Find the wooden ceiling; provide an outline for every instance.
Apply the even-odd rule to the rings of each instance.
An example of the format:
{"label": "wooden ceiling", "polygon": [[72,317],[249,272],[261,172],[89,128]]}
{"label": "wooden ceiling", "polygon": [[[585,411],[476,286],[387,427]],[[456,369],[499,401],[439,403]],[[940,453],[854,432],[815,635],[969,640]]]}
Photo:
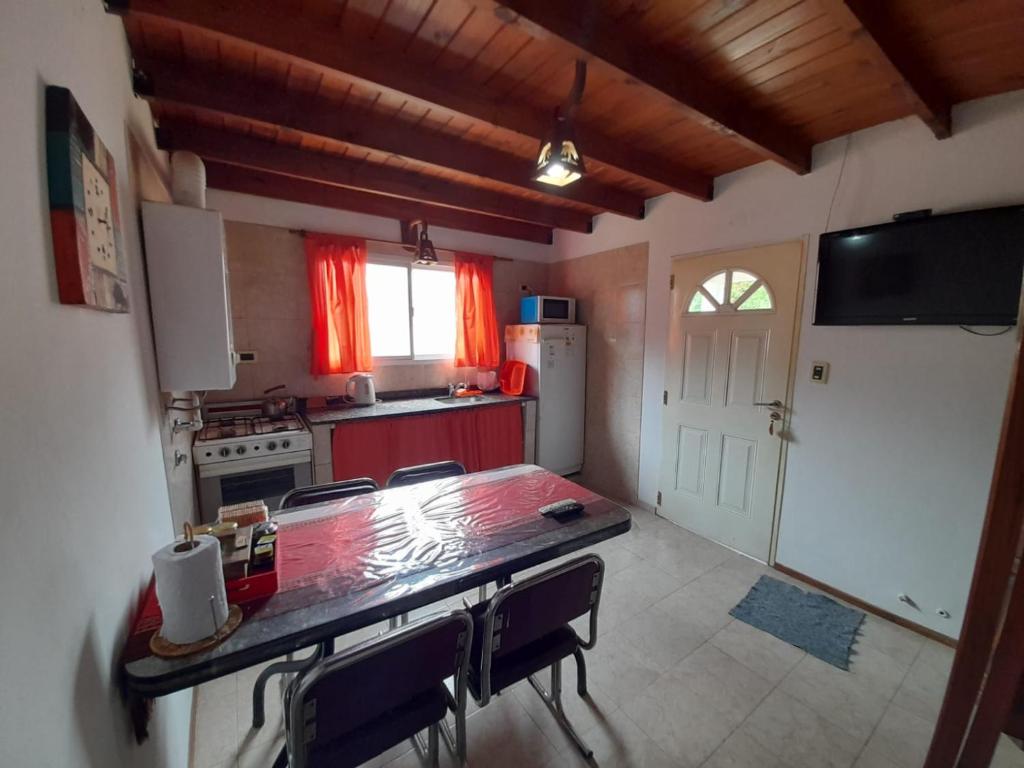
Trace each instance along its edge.
{"label": "wooden ceiling", "polygon": [[[108,10],[122,14],[136,68],[136,89],[152,103],[161,148],[193,150],[207,160],[211,187],[310,203],[547,243],[554,227],[588,233],[593,215],[604,211],[642,219],[646,199],[673,191],[704,201],[712,198],[714,177],[769,159],[798,174],[810,171],[812,145],[889,120],[916,114],[939,139],[949,136],[951,104],[1024,87],[1024,3],[1017,0],[482,0],[107,0]],[[555,111],[569,92],[577,59],[588,62],[588,80],[576,121],[577,142],[589,170],[584,179],[559,191],[530,180],[540,139],[550,131]]]}

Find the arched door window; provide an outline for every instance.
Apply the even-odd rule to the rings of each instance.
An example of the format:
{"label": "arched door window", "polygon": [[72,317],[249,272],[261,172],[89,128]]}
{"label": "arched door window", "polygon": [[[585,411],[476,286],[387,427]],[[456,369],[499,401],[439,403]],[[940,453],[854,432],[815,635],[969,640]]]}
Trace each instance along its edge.
{"label": "arched door window", "polygon": [[716,273],[704,280],[694,292],[688,305],[687,313],[692,314],[751,312],[774,312],[774,304],[771,291],[763,279],[746,270],[730,268]]}

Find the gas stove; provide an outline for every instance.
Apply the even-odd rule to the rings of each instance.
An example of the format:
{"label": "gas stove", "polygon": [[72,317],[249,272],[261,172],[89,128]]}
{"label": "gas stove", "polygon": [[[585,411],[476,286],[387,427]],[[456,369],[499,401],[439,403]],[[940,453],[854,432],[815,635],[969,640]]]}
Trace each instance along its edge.
{"label": "gas stove", "polygon": [[312,434],[300,415],[292,414],[272,419],[260,415],[260,401],[210,405],[204,409],[205,424],[193,444],[193,458],[197,476],[202,522],[216,521],[219,506],[262,499],[272,511],[278,508],[281,499],[290,489],[312,485]]}
{"label": "gas stove", "polygon": [[311,450],[312,444],[311,434],[299,415],[287,415],[276,419],[260,416],[225,416],[211,418],[198,434],[193,447],[193,458],[197,465],[242,459],[272,454]]}

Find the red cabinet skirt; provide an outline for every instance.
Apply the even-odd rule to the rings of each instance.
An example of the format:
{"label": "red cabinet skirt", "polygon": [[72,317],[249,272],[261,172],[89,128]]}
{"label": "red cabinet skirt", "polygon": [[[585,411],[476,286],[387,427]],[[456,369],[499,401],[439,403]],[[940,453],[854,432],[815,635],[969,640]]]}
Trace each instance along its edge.
{"label": "red cabinet skirt", "polygon": [[523,433],[521,407],[518,402],[506,405],[466,408],[441,413],[374,419],[337,423],[334,428],[332,446],[334,480],[362,477],[371,477],[383,487],[391,473],[398,468],[445,460],[456,460],[472,472],[520,463],[523,459]]}

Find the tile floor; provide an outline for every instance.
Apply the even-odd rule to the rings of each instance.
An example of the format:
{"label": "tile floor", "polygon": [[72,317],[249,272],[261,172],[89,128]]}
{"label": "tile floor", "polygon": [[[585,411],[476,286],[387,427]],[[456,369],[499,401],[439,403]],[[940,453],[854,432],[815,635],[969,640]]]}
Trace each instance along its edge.
{"label": "tile floor", "polygon": [[[727,613],[768,568],[637,509],[632,532],[592,548],[606,560],[607,576],[600,612],[598,645],[588,655],[591,701],[575,695],[575,666],[567,664],[564,697],[569,717],[594,751],[596,765],[621,768],[917,768],[923,762],[952,661],[952,650],[869,614],[849,672],[840,671],[767,634],[732,619]],[[250,729],[252,684],[260,667],[205,684],[197,690],[197,721],[193,768],[269,768],[283,740],[279,685],[268,685],[268,724],[258,732]],[[480,710],[471,704],[468,726],[469,764],[489,768],[548,768],[586,765],[531,689],[522,683]],[[414,768],[421,763],[404,743],[369,764],[375,768]],[[1006,739],[993,764],[999,768],[1024,768],[1024,753]],[[339,648],[375,633],[373,629],[339,640]],[[442,764],[455,765],[448,755]]]}

